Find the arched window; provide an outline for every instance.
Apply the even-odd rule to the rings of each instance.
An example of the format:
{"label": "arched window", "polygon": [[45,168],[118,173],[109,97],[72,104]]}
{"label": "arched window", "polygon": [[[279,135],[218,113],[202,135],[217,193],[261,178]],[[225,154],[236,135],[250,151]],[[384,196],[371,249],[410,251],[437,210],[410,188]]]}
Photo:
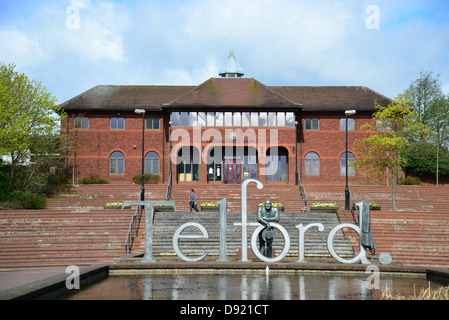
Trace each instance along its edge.
{"label": "arched window", "polygon": [[145,156],[145,173],[158,174],[160,173],[159,166],[159,156],[156,152],[152,151],[149,151]]}
{"label": "arched window", "polygon": [[113,175],[122,175],[124,174],[125,166],[124,161],[125,161],[123,153],[119,151],[112,152],[109,158],[110,168],[109,173]]}
{"label": "arched window", "polygon": [[318,176],[320,175],[320,159],[319,155],[315,152],[308,152],[305,157],[305,175]]}
{"label": "arched window", "polygon": [[267,151],[267,166],[266,170],[267,178],[266,176],[267,182],[284,181],[288,181],[288,151],[283,147],[270,147]]}
{"label": "arched window", "polygon": [[[355,159],[355,156],[350,152],[348,152],[348,176],[355,176],[355,167],[350,163],[354,163]],[[341,155],[340,160],[340,174],[341,176],[345,176],[346,174],[346,152],[345,152]]]}

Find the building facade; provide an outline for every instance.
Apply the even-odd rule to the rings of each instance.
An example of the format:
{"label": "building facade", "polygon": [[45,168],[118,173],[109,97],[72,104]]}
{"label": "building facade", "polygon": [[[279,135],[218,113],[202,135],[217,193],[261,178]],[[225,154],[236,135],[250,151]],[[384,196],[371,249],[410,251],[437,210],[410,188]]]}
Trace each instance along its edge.
{"label": "building facade", "polygon": [[[392,100],[366,87],[267,86],[252,78],[243,78],[243,71],[231,52],[219,77],[209,79],[197,86],[97,86],[59,105],[68,115],[61,127],[61,134],[67,136],[67,170],[69,177],[76,166],[79,178],[97,175],[112,182],[131,182],[132,177],[141,173],[143,164],[144,172],[159,175],[161,183],[167,183],[171,174],[173,183],[238,184],[249,178],[255,178],[265,183],[280,184],[296,184],[300,178],[304,182],[341,183],[345,181],[346,171],[346,122],[348,135],[348,161],[357,161],[357,155],[352,147],[355,140],[362,138],[367,134],[359,127],[372,120],[375,101],[386,106]],[[365,178],[351,166],[347,172],[352,182],[377,182],[373,179]],[[356,114],[346,118],[345,110],[356,110]]]}

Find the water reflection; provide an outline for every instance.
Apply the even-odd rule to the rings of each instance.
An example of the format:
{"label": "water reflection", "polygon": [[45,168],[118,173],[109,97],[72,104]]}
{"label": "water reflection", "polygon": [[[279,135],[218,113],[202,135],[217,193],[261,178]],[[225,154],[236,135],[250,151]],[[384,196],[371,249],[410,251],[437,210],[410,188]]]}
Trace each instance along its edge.
{"label": "water reflection", "polygon": [[[366,277],[362,275],[343,275],[321,274],[276,274],[268,276],[264,274],[149,274],[118,276],[110,276],[104,280],[63,298],[74,299],[114,299],[127,300],[131,299],[160,300],[311,300],[364,300],[381,299],[381,289],[368,289],[366,285]],[[386,285],[393,292],[412,296],[415,289],[417,293],[423,287],[428,287],[429,283],[425,278],[408,278],[393,276],[383,276],[380,282],[380,288],[384,289]],[[438,287],[438,283],[431,282],[431,286]]]}

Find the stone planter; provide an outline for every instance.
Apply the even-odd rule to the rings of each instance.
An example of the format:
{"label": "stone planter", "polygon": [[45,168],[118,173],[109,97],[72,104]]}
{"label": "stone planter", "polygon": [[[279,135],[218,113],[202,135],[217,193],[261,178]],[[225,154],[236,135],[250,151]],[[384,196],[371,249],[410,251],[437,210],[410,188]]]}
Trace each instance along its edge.
{"label": "stone planter", "polygon": [[375,207],[371,206],[370,205],[370,210],[381,210],[381,207],[379,206],[373,206]]}
{"label": "stone planter", "polygon": [[174,207],[172,206],[153,206],[154,211],[157,212],[174,212]]}
{"label": "stone planter", "polygon": [[337,207],[310,207],[310,211],[312,212],[329,213],[337,213],[337,212],[339,208]]}
{"label": "stone planter", "polygon": [[219,212],[220,208],[219,206],[201,206],[201,212]]}
{"label": "stone planter", "polygon": [[[104,209],[122,209],[122,207],[120,206],[104,206]],[[125,206],[124,209],[131,209],[131,206]]]}

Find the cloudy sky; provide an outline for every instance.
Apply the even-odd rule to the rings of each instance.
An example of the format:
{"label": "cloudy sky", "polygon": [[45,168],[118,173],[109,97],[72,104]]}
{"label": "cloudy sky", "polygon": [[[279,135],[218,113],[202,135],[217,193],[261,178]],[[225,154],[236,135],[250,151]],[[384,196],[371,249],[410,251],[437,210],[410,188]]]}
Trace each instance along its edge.
{"label": "cloudy sky", "polygon": [[17,70],[42,83],[61,103],[99,84],[142,85],[197,85],[212,77],[216,77],[232,48],[247,77],[252,77],[267,85],[296,85],[317,86],[340,85],[363,85],[392,98],[407,88],[411,81],[418,78],[420,71],[427,70],[439,74],[445,93],[449,95],[449,0],[346,0],[342,1],[260,0],[130,0],[0,0],[0,62],[16,64]]}

